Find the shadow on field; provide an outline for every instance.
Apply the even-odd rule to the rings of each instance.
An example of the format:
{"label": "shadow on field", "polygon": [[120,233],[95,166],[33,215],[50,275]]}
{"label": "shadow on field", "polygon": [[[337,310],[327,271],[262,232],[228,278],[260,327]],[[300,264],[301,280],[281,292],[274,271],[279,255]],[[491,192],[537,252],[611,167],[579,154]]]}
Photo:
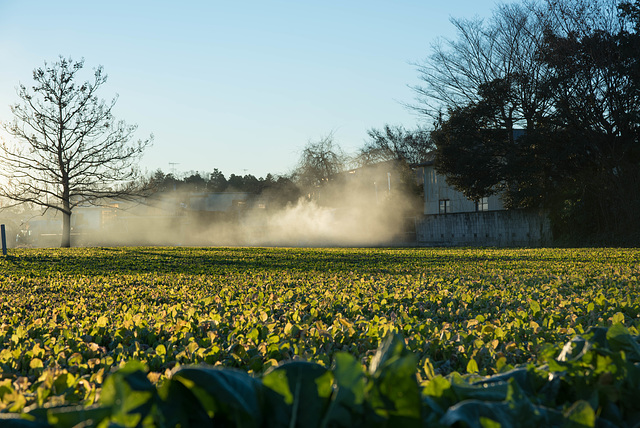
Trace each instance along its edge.
{"label": "shadow on field", "polygon": [[163,274],[228,274],[241,271],[301,271],[377,273],[395,273],[412,265],[411,259],[415,259],[415,253],[405,252],[401,249],[384,251],[357,249],[227,248],[191,248],[173,247],[167,248],[129,247],[125,248],[64,249],[27,250],[5,257],[0,265],[7,274],[30,276],[69,275],[83,275],[144,274],[150,273]]}
{"label": "shadow on field", "polygon": [[104,248],[90,248],[21,250],[1,260],[0,265],[6,274],[37,276],[56,274],[91,275],[132,274],[228,274],[241,271],[245,274],[250,270],[269,271],[307,271],[368,274],[428,274],[430,268],[447,266],[496,264],[504,268],[513,263],[521,264],[571,260],[575,263],[592,262],[593,252],[589,255],[581,252],[552,252],[536,249],[474,249],[388,248],[366,249],[324,248],[320,249],[296,248],[213,247],[209,248],[169,247],[108,247]]}

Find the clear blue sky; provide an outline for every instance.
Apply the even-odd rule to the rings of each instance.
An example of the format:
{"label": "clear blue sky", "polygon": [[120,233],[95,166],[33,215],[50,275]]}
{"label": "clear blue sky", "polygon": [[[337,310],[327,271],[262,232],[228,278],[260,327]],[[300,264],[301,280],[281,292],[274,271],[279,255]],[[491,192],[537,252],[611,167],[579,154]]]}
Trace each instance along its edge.
{"label": "clear blue sky", "polygon": [[33,69],[62,56],[85,60],[86,72],[101,64],[110,78],[100,94],[105,99],[120,95],[114,111],[116,118],[138,124],[138,137],[154,133],[155,141],[144,157],[140,168],[150,171],[160,168],[169,173],[173,161],[177,172],[195,171],[210,172],[216,167],[226,174],[285,174],[294,167],[305,144],[333,132],[335,141],[348,153],[364,145],[367,130],[387,123],[415,127],[422,119],[401,105],[412,102],[414,94],[408,86],[420,83],[413,63],[426,58],[435,39],[455,36],[449,17],[490,17],[497,3],[493,0],[407,1],[348,0],[302,1],[158,1],[0,0],[0,120],[11,120],[9,104],[19,101],[14,90],[18,83],[30,84]]}

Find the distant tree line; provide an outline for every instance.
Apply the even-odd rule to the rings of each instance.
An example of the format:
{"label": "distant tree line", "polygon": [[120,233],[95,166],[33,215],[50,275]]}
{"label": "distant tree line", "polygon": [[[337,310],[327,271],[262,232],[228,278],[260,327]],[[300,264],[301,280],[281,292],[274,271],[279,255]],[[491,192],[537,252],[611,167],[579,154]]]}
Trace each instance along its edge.
{"label": "distant tree line", "polygon": [[184,192],[238,192],[260,193],[264,187],[272,184],[275,180],[270,174],[265,178],[257,178],[250,174],[242,176],[231,174],[228,179],[225,176],[217,167],[213,172],[204,175],[199,172],[190,172],[186,174],[181,178],[172,173],[165,174],[161,169],[156,170],[150,177],[147,184],[152,190],[159,192],[177,191]]}
{"label": "distant tree line", "polygon": [[244,192],[259,195],[269,196],[274,204],[284,204],[297,201],[301,194],[297,186],[289,176],[276,176],[271,174],[258,178],[251,174],[241,175],[232,174],[227,178],[222,171],[216,168],[211,173],[189,172],[180,177],[172,173],[164,173],[160,168],[144,180],[140,186],[147,195],[174,195],[179,198],[186,198],[188,194],[201,193],[232,192]]}
{"label": "distant tree line", "polygon": [[[314,141],[309,141],[302,151],[298,163],[290,173],[282,175],[268,174],[264,177],[256,177],[251,174],[240,175],[232,174],[227,177],[223,172],[216,168],[211,173],[193,172],[178,175],[157,170],[141,181],[140,186],[148,196],[170,196],[186,204],[190,195],[198,193],[234,192],[243,192],[266,197],[271,207],[280,207],[298,202],[300,198],[320,202],[319,195],[324,194],[323,203],[338,202],[343,194],[341,187],[344,183],[344,173],[355,168],[365,168],[382,162],[395,161],[394,170],[394,187],[398,194],[408,192],[413,196],[421,196],[421,189],[416,186],[411,164],[420,162],[432,148],[429,133],[423,129],[408,130],[401,126],[384,125],[382,129],[370,129],[364,145],[353,155],[346,154],[334,140],[334,135],[330,133]],[[415,204],[421,209],[421,199]],[[326,197],[331,193],[335,198]]]}

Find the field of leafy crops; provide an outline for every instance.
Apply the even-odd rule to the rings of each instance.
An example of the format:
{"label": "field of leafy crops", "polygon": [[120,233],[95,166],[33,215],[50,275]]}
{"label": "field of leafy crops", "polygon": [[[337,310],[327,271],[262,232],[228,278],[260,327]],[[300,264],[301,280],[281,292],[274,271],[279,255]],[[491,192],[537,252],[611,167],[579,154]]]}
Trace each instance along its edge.
{"label": "field of leafy crops", "polygon": [[[43,409],[74,405],[100,410],[116,396],[114,382],[103,392],[106,379],[126,378],[125,373],[143,373],[145,386],[173,391],[178,378],[191,387],[199,382],[186,366],[199,363],[240,369],[248,379],[272,379],[266,383],[278,390],[275,373],[287,373],[285,362],[298,360],[317,363],[314,368],[333,374],[327,390],[346,380],[344,366],[369,367],[373,377],[388,358],[409,362],[422,395],[422,405],[434,412],[420,411],[419,420],[447,425],[447,421],[473,423],[461,417],[446,419],[447,408],[462,400],[441,392],[462,381],[472,391],[472,380],[497,378],[515,367],[554,367],[564,344],[578,335],[613,354],[592,364],[599,376],[613,366],[611,382],[621,376],[621,365],[614,365],[618,349],[603,339],[637,336],[640,325],[640,249],[370,249],[156,248],[14,250],[0,261],[0,415],[20,413],[56,426],[71,426],[66,419],[45,414]],[[556,406],[561,415],[578,416],[602,414],[602,403],[618,402],[586,399]],[[499,399],[519,395],[512,382],[501,382]],[[478,426],[496,426],[494,417],[477,414]],[[121,416],[120,425],[134,425],[143,420]],[[595,334],[592,327],[613,327],[614,333]],[[377,412],[377,417],[386,422],[396,413]],[[124,365],[131,360],[139,361],[141,372]],[[222,412],[219,404],[208,408],[209,416]],[[581,359],[577,371],[591,367]],[[385,338],[393,338],[393,345],[381,346]],[[159,421],[149,410],[146,421]],[[163,413],[162,420],[182,417]],[[606,420],[627,420],[627,414]],[[333,420],[325,426],[341,425]],[[364,418],[367,426],[376,421]]]}

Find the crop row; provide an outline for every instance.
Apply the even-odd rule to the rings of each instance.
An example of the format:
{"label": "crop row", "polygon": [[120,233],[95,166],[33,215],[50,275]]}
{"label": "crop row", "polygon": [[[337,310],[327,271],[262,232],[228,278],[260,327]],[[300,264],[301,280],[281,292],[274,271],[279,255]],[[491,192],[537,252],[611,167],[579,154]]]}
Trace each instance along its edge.
{"label": "crop row", "polygon": [[209,426],[270,427],[385,427],[389,426],[443,428],[455,426],[486,427],[509,426],[582,427],[636,427],[640,420],[637,410],[637,397],[640,392],[640,343],[622,324],[616,323],[609,328],[595,327],[561,347],[549,346],[541,357],[541,364],[531,364],[489,376],[451,374],[445,377],[437,375],[419,384],[415,370],[418,356],[407,350],[401,335],[391,333],[386,336],[367,369],[350,353],[336,352],[331,368],[305,361],[286,362],[258,376],[234,369],[206,366],[184,366],[172,371],[171,377],[154,386],[148,378],[148,368],[137,361],[129,361],[106,379],[97,403],[89,406],[64,406],[35,407],[20,413],[0,414],[3,427],[12,428],[141,427]]}
{"label": "crop row", "polygon": [[97,401],[105,378],[134,358],[148,367],[151,383],[162,383],[176,367],[200,363],[239,368],[258,375],[286,360],[307,360],[329,368],[337,352],[347,352],[367,367],[381,342],[390,331],[402,333],[406,348],[415,356],[420,381],[455,372],[492,375],[519,364],[536,361],[549,346],[561,344],[595,326],[625,325],[633,335],[638,335],[640,250],[356,249],[243,249],[124,248],[120,249],[18,250],[0,262],[0,372],[0,406],[4,412],[17,412],[45,406],[79,403],[89,405]]}

